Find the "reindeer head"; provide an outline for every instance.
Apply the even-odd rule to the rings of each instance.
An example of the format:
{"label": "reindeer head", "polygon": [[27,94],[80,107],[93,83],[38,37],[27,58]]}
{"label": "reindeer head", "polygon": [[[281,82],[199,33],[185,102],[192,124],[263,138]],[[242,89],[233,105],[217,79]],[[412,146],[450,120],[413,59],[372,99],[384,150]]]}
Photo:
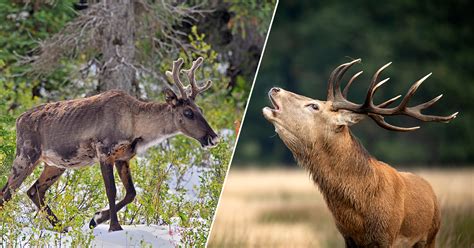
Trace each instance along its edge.
{"label": "reindeer head", "polygon": [[358,59],[338,66],[332,73],[328,83],[327,101],[316,100],[277,88],[272,88],[268,94],[274,108],[264,107],[263,116],[275,126],[275,130],[290,149],[312,144],[323,141],[328,142],[349,131],[347,127],[358,122],[367,115],[380,126],[391,131],[412,131],[420,127],[400,127],[389,124],[384,120],[384,116],[405,115],[424,121],[448,122],[456,117],[457,112],[449,116],[422,115],[421,110],[428,108],[442,97],[441,95],[427,102],[411,107],[407,106],[409,100],[420,85],[431,73],[414,83],[398,106],[392,107],[387,107],[401,97],[401,94],[380,104],[373,104],[373,96],[375,92],[381,85],[389,80],[388,78],[378,82],[378,77],[382,70],[388,67],[391,63],[386,64],[374,74],[364,103],[358,104],[351,102],[346,98],[349,87],[352,83],[363,71],[356,73],[349,81],[341,93],[340,84],[344,73],[354,64],[362,60]]}
{"label": "reindeer head", "polygon": [[[197,60],[193,61],[192,67],[188,70],[181,70],[183,62],[181,58],[173,62],[172,72],[167,71],[166,73],[168,77],[172,78],[181,95],[177,95],[170,87],[164,90],[166,101],[171,107],[173,112],[173,121],[180,132],[199,141],[202,147],[211,147],[216,145],[218,141],[218,137],[204,117],[202,109],[195,104],[195,99],[198,94],[210,88],[212,83],[209,79],[205,85],[200,87],[196,83],[194,75],[196,69],[203,63],[203,58],[199,57]],[[187,74],[190,85],[186,87],[183,86],[179,75],[181,71]]]}

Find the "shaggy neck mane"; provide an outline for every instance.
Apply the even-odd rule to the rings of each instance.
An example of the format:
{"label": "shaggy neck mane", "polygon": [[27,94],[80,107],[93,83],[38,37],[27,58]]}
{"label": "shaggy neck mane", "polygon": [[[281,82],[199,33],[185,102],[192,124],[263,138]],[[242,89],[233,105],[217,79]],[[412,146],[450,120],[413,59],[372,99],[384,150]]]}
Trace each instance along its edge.
{"label": "shaggy neck mane", "polygon": [[143,143],[152,144],[159,142],[163,139],[175,134],[178,132],[177,128],[174,123],[173,118],[174,113],[171,109],[172,107],[166,103],[146,102],[137,100],[133,103],[134,105],[135,119],[134,127],[137,135],[143,139]]}
{"label": "shaggy neck mane", "polygon": [[159,114],[166,110],[169,106],[169,105],[165,103],[149,102],[141,101],[137,101],[136,104],[136,109],[137,109],[139,113],[148,113]]}
{"label": "shaggy neck mane", "polygon": [[326,138],[312,144],[307,145],[305,150],[298,152],[294,152],[295,158],[301,166],[309,171],[313,180],[318,186],[331,208],[332,203],[346,203],[353,208],[360,208],[364,200],[356,197],[372,192],[375,192],[377,183],[375,169],[372,164],[375,160],[351,133],[348,127],[339,134],[343,136],[334,140],[338,142],[333,142]]}

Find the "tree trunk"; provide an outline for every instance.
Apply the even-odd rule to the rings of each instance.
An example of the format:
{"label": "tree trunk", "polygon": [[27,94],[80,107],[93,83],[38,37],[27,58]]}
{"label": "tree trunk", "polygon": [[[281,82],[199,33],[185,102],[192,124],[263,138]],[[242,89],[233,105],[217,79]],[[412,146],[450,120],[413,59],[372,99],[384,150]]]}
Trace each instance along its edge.
{"label": "tree trunk", "polygon": [[105,0],[100,4],[104,4],[110,12],[110,16],[109,25],[103,30],[104,38],[102,46],[102,56],[101,60],[103,64],[99,77],[98,92],[114,89],[118,89],[123,90],[133,95],[138,95],[138,90],[135,71],[131,66],[134,62],[135,57],[134,34],[135,19],[134,15],[133,0]]}

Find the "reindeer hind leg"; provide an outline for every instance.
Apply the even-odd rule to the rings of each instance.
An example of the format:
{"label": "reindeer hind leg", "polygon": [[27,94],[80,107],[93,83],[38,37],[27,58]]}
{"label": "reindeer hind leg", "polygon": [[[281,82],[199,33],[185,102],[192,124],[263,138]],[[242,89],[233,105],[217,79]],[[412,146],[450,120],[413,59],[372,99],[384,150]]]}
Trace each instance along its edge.
{"label": "reindeer hind leg", "polygon": [[23,148],[22,152],[17,155],[13,163],[12,172],[10,175],[6,184],[2,189],[0,193],[0,207],[2,207],[6,202],[10,200],[15,190],[19,188],[25,179],[31,174],[38,163],[41,153],[39,149],[35,149],[30,146],[25,147],[27,148]]}
{"label": "reindeer hind leg", "polygon": [[49,166],[45,164],[45,168],[37,181],[30,188],[27,193],[29,197],[37,207],[40,211],[44,210],[48,216],[49,221],[53,227],[57,225],[59,221],[48,205],[45,204],[44,199],[46,191],[58,180],[63,173],[64,173],[65,169],[52,166]]}

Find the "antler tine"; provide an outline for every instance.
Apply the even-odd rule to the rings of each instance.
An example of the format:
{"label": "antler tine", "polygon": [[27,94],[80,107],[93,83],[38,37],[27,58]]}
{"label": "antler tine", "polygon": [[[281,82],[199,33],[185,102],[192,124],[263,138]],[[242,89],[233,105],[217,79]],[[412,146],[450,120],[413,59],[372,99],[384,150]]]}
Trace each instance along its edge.
{"label": "antler tine", "polygon": [[335,68],[331,73],[330,77],[328,81],[327,96],[327,101],[334,101],[334,82],[339,74],[339,71],[348,64],[346,63],[344,64],[342,64]]}
{"label": "antler tine", "polygon": [[389,106],[390,104],[394,102],[402,96],[403,95],[398,95],[382,103],[377,105],[378,108],[381,108]]}
{"label": "antler tine", "polygon": [[350,67],[356,63],[358,63],[362,60],[360,58],[358,59],[356,59],[348,63],[344,64],[345,66],[340,69],[336,78],[336,82],[334,86],[335,90],[335,97],[336,101],[343,99],[345,99],[341,91],[340,86],[341,81],[344,75]]}
{"label": "antler tine", "polygon": [[392,62],[389,62],[377,70],[373,77],[372,78],[367,94],[364,104],[364,107],[371,107],[374,105],[372,101],[373,101],[373,96],[378,87],[379,87],[384,83],[390,79],[388,78],[386,79],[377,84],[378,78],[381,72],[386,68],[391,65]]}
{"label": "antler tine", "polygon": [[421,110],[425,109],[431,106],[435,103],[440,99],[442,98],[443,94],[440,94],[440,95],[434,98],[429,101],[418,105],[410,108],[414,109],[416,109],[414,108]]}
{"label": "antler tine", "polygon": [[431,106],[435,103],[440,99],[442,98],[443,94],[442,94],[427,102],[417,105],[413,107],[408,107],[405,112],[409,115],[420,120],[425,121],[433,121],[448,122],[453,119],[457,117],[458,112],[456,112],[448,116],[422,115],[421,110],[425,109]]}
{"label": "antler tine", "polygon": [[420,128],[419,126],[411,127],[400,127],[392,125],[386,122],[385,121],[383,116],[376,114],[369,113],[368,115],[381,127],[392,131],[401,131],[403,132],[412,131],[416,130]]}
{"label": "antler tine", "polygon": [[[389,80],[391,78],[386,78],[378,83],[370,89],[368,94],[367,97],[369,99],[368,103],[366,99],[366,104],[370,104],[368,106],[364,105],[364,107],[368,107],[369,108],[374,105],[373,102],[373,96],[379,87],[381,86]],[[387,102],[385,102],[381,104],[385,104]],[[394,99],[392,98],[393,99],[388,99],[390,100]]]}
{"label": "antler tine", "polygon": [[363,73],[363,71],[360,71],[354,75],[349,81],[344,88],[343,92],[342,93],[344,98],[347,98],[347,96],[349,88],[353,82],[357,77]]}
{"label": "antler tine", "polygon": [[398,110],[402,110],[405,109],[410,99],[415,93],[419,86],[430,76],[431,76],[432,73],[430,73],[428,74],[414,83],[410,88],[405,96],[402,100],[400,104],[397,108]]}
{"label": "antler tine", "polygon": [[387,78],[383,80],[378,83],[374,86],[372,91],[373,93],[374,94],[380,86],[381,86],[385,83],[391,79],[389,78]]}
{"label": "antler tine", "polygon": [[333,77],[334,77],[336,81],[335,90],[334,88],[335,93],[333,102],[333,106],[335,109],[342,108],[353,111],[359,113],[362,111],[361,105],[352,102],[346,99],[347,93],[349,87],[357,76],[358,76],[363,72],[359,72],[354,75],[344,89],[344,94],[341,90],[340,84],[345,72],[353,65],[360,62],[362,60],[359,58],[347,63],[340,65],[338,70]]}
{"label": "antler tine", "polygon": [[181,97],[185,99],[187,96],[184,86],[181,81],[179,76],[180,70],[184,62],[182,58],[180,58],[173,62],[172,72],[166,71],[166,75],[172,78],[174,82],[181,94]]}
{"label": "antler tine", "polygon": [[190,84],[192,91],[193,92],[197,91],[197,88],[195,80],[195,70],[202,64],[203,60],[202,56],[201,58],[200,56],[197,60],[193,61],[191,68],[187,70],[182,70],[187,73],[188,80]]}
{"label": "antler tine", "polygon": [[199,58],[194,61],[193,60],[192,67],[187,70],[183,70],[188,73],[187,74],[188,79],[191,86],[191,91],[190,98],[194,100],[196,96],[206,90],[209,89],[212,84],[212,81],[210,80],[207,81],[204,86],[200,87],[197,84],[195,78],[195,73],[196,69],[200,67],[203,62],[204,58],[200,57]]}
{"label": "antler tine", "polygon": [[447,123],[458,116],[456,115],[460,112],[456,112],[448,116],[444,116],[428,115],[420,114],[422,113],[418,110],[416,110],[410,109],[410,110],[406,112],[406,114],[412,117],[422,121],[429,122],[435,121],[439,122],[443,122]]}

